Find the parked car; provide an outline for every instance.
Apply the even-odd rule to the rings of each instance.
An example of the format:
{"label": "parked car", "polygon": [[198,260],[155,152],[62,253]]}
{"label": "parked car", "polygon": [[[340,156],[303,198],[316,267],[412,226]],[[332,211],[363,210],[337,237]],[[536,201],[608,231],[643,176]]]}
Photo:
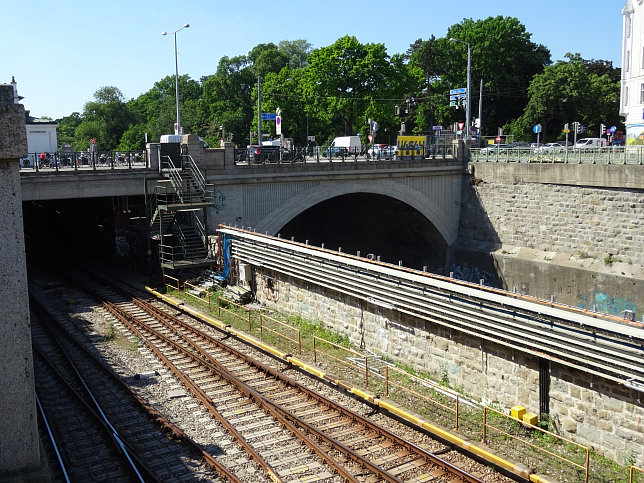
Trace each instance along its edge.
{"label": "parked car", "polygon": [[508,149],[512,146],[505,144],[493,144],[486,147],[482,148],[481,147],[481,152],[497,152],[501,150]]}
{"label": "parked car", "polygon": [[606,140],[603,138],[583,138],[576,141],[575,149],[589,149],[602,147],[606,145]]}
{"label": "parked car", "polygon": [[380,159],[389,160],[391,160],[396,159],[397,151],[397,146],[395,145],[388,145],[383,147],[380,151]]}
{"label": "parked car", "polygon": [[541,153],[563,153],[566,149],[566,147],[560,143],[556,142],[552,143],[547,143],[539,146],[534,152]]}
{"label": "parked car", "polygon": [[367,152],[368,156],[372,158],[377,159],[379,158],[381,150],[386,147],[386,144],[375,144],[367,150]]}
{"label": "parked car", "polygon": [[612,145],[615,146],[625,146],[625,143],[626,139],[624,138],[620,138],[622,139],[617,139],[612,142]]}

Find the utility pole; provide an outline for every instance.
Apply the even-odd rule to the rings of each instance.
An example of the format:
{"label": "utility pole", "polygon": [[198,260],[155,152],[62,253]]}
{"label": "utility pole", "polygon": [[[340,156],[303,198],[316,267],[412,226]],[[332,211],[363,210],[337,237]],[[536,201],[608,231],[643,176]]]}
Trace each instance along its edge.
{"label": "utility pole", "polygon": [[257,129],[258,135],[258,145],[262,144],[262,119],[261,96],[261,79],[259,75],[258,78],[257,84],[258,90],[258,105],[258,131]]}

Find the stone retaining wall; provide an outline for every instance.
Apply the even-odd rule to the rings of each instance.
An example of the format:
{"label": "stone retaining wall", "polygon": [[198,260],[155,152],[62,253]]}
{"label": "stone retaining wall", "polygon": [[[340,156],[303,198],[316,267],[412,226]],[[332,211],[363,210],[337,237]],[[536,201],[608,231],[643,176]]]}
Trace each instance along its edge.
{"label": "stone retaining wall", "polygon": [[[461,392],[488,404],[494,404],[506,409],[518,404],[535,413],[539,413],[539,360],[532,356],[490,341],[475,338],[421,319],[365,304],[355,299],[312,284],[278,275],[275,290],[279,297],[265,298],[261,276],[256,277],[258,300],[269,308],[301,317],[306,320],[319,321],[330,328],[349,337],[352,347],[359,348],[362,341],[366,349],[431,373],[439,381],[444,381]],[[550,362],[550,414],[555,428],[561,435],[593,448],[620,463],[635,461],[640,466],[644,465],[644,433],[641,426],[644,410],[641,400],[641,393],[602,379]]]}
{"label": "stone retaining wall", "polygon": [[[639,321],[644,313],[644,165],[590,165],[475,163],[470,166],[471,176],[464,177],[458,241],[455,248],[454,270],[471,277],[473,281],[484,278],[501,287],[546,299],[554,295],[559,302],[619,315],[625,310],[633,311]],[[486,258],[488,263],[479,265]]]}

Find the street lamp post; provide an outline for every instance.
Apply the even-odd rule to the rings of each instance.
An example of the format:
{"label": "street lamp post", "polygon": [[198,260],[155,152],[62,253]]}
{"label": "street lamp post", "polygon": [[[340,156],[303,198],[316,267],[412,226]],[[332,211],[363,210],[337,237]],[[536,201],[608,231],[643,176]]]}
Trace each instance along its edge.
{"label": "street lamp post", "polygon": [[[177,41],[177,33],[185,28],[191,27],[187,22],[179,29],[173,32],[174,36],[175,67],[175,85],[176,107],[176,123],[175,134],[182,134],[180,120],[179,97],[178,74],[178,64]],[[165,36],[169,33],[165,31],[161,34]]]}
{"label": "street lamp post", "polygon": [[461,43],[467,45],[467,91],[466,106],[465,139],[468,140],[470,139],[470,135],[471,113],[471,46],[469,42],[467,42],[453,38],[448,39],[452,42],[456,42]]}

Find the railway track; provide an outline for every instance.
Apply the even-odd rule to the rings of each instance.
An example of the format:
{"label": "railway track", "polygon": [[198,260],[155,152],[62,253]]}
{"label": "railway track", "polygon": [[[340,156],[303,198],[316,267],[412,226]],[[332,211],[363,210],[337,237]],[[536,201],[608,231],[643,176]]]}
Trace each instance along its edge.
{"label": "railway track", "polygon": [[[142,298],[129,298],[111,288],[85,284],[84,289],[90,291],[93,297],[102,299],[104,310],[110,313],[116,327],[136,335],[174,375],[199,403],[201,410],[217,422],[217,429],[210,432],[212,438],[206,445],[217,445],[220,450],[215,460],[227,471],[245,481],[442,481],[482,481],[433,454],[429,451],[400,437],[369,419],[300,384],[273,367],[253,359],[203,330],[198,321],[187,322],[170,307],[162,308]],[[243,447],[242,451],[229,449]]]}

